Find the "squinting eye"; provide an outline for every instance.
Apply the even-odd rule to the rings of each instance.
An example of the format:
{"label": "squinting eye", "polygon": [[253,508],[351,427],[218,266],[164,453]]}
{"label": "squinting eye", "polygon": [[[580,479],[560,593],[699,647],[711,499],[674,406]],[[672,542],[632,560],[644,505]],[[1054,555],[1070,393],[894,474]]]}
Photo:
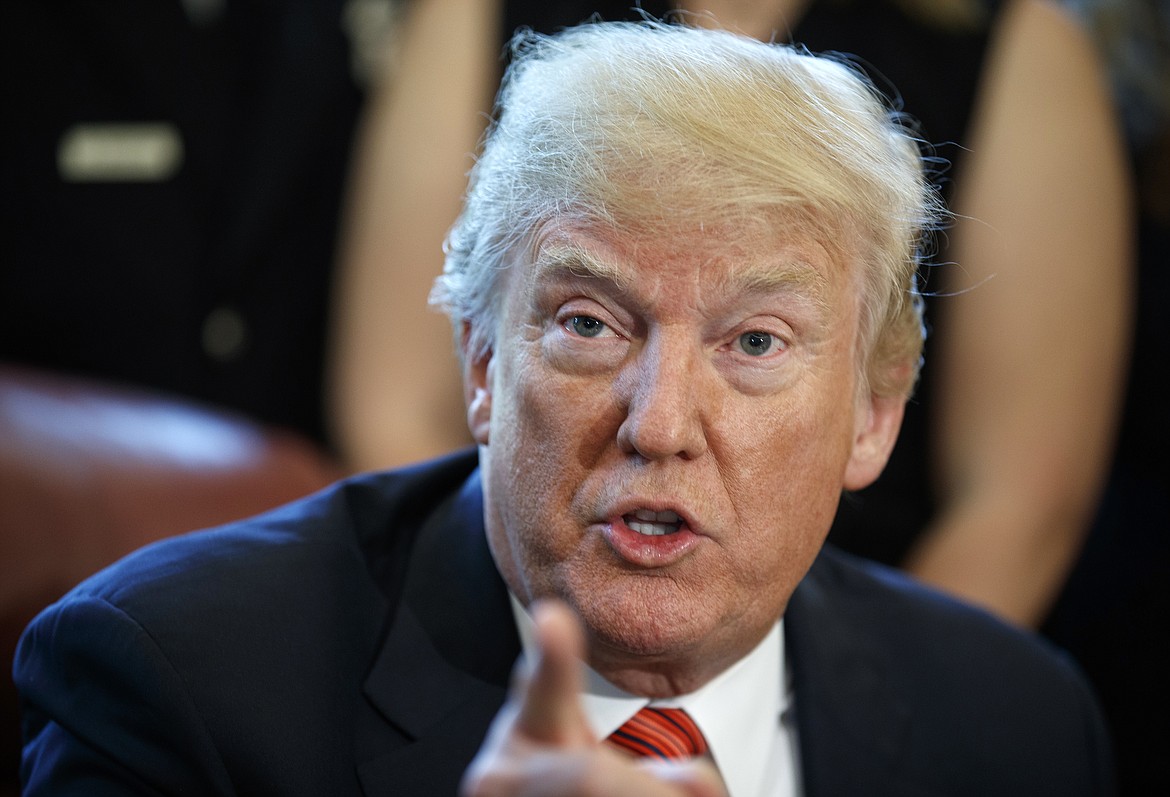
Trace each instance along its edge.
{"label": "squinting eye", "polygon": [[754,331],[743,333],[739,338],[739,347],[747,354],[753,356],[762,356],[768,354],[773,348],[774,339],[772,335],[766,332]]}
{"label": "squinting eye", "polygon": [[606,326],[603,322],[593,317],[587,316],[574,316],[568,320],[565,327],[583,337],[590,338],[596,337],[604,331]]}

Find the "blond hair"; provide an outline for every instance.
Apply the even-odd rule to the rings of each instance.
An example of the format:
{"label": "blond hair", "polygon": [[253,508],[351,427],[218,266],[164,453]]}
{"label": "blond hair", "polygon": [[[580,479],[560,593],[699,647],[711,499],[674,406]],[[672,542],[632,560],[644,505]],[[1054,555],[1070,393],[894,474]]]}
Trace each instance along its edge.
{"label": "blond hair", "polygon": [[471,321],[470,353],[483,356],[493,345],[500,299],[499,280],[511,252],[543,221],[566,213],[613,225],[667,223],[732,224],[778,210],[813,223],[831,244],[844,241],[863,265],[861,340],[868,388],[879,395],[908,395],[916,378],[923,340],[922,306],[914,285],[924,234],[941,218],[941,204],[925,176],[919,147],[867,79],[845,63],[785,45],[767,44],[731,33],[649,21],[590,23],[548,37],[524,31],[513,42],[514,59],[505,77],[481,158],[473,169],[464,211],[448,236],[446,265],[432,296],[458,327]]}

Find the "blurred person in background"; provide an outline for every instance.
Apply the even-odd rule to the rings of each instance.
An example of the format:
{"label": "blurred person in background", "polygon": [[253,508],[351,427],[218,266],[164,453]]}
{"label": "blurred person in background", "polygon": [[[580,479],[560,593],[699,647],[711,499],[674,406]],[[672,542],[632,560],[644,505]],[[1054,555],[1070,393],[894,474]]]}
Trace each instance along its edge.
{"label": "blurred person in background", "polygon": [[1122,794],[1144,795],[1170,792],[1170,772],[1164,764],[1170,745],[1170,700],[1164,687],[1165,673],[1170,671],[1170,657],[1163,639],[1170,616],[1170,538],[1165,523],[1170,514],[1170,414],[1166,413],[1162,376],[1170,357],[1170,320],[1165,309],[1170,300],[1170,101],[1170,4],[1164,0],[1066,0],[1066,6],[1080,17],[1092,35],[1108,68],[1113,96],[1124,124],[1129,159],[1137,188],[1138,264],[1133,355],[1116,453],[1102,505],[1075,570],[1043,629],[1044,633],[1074,654],[1094,682],[1113,732]]}

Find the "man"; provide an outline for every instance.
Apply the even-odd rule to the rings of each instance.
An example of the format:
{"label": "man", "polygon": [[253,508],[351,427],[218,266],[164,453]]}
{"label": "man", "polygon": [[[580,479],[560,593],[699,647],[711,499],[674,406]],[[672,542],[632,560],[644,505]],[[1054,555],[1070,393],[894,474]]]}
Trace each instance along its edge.
{"label": "man", "polygon": [[[841,493],[877,479],[892,446],[917,369],[923,327],[912,284],[922,233],[938,215],[917,148],[861,79],[841,64],[724,33],[647,23],[586,25],[551,38],[522,38],[436,292],[460,332],[470,427],[479,451],[395,473],[364,476],[262,518],[151,547],[83,585],[33,623],[19,651],[15,673],[27,707],[24,773],[28,794],[454,794],[630,794],[749,795],[1108,794],[1108,747],[1090,694],[1068,664],[1030,639],[890,574],[821,549]],[[685,728],[696,759],[645,766],[628,751],[679,746],[665,725]],[[509,673],[523,648],[525,667],[508,693]]]}

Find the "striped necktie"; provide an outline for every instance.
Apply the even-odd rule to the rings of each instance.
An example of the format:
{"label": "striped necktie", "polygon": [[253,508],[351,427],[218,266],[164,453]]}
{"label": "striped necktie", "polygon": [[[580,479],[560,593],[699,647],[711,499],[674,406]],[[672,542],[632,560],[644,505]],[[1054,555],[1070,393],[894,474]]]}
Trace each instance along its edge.
{"label": "striped necktie", "polygon": [[684,759],[704,755],[708,749],[707,743],[698,727],[683,709],[645,707],[607,738],[606,742],[639,757],[655,757],[665,759]]}

